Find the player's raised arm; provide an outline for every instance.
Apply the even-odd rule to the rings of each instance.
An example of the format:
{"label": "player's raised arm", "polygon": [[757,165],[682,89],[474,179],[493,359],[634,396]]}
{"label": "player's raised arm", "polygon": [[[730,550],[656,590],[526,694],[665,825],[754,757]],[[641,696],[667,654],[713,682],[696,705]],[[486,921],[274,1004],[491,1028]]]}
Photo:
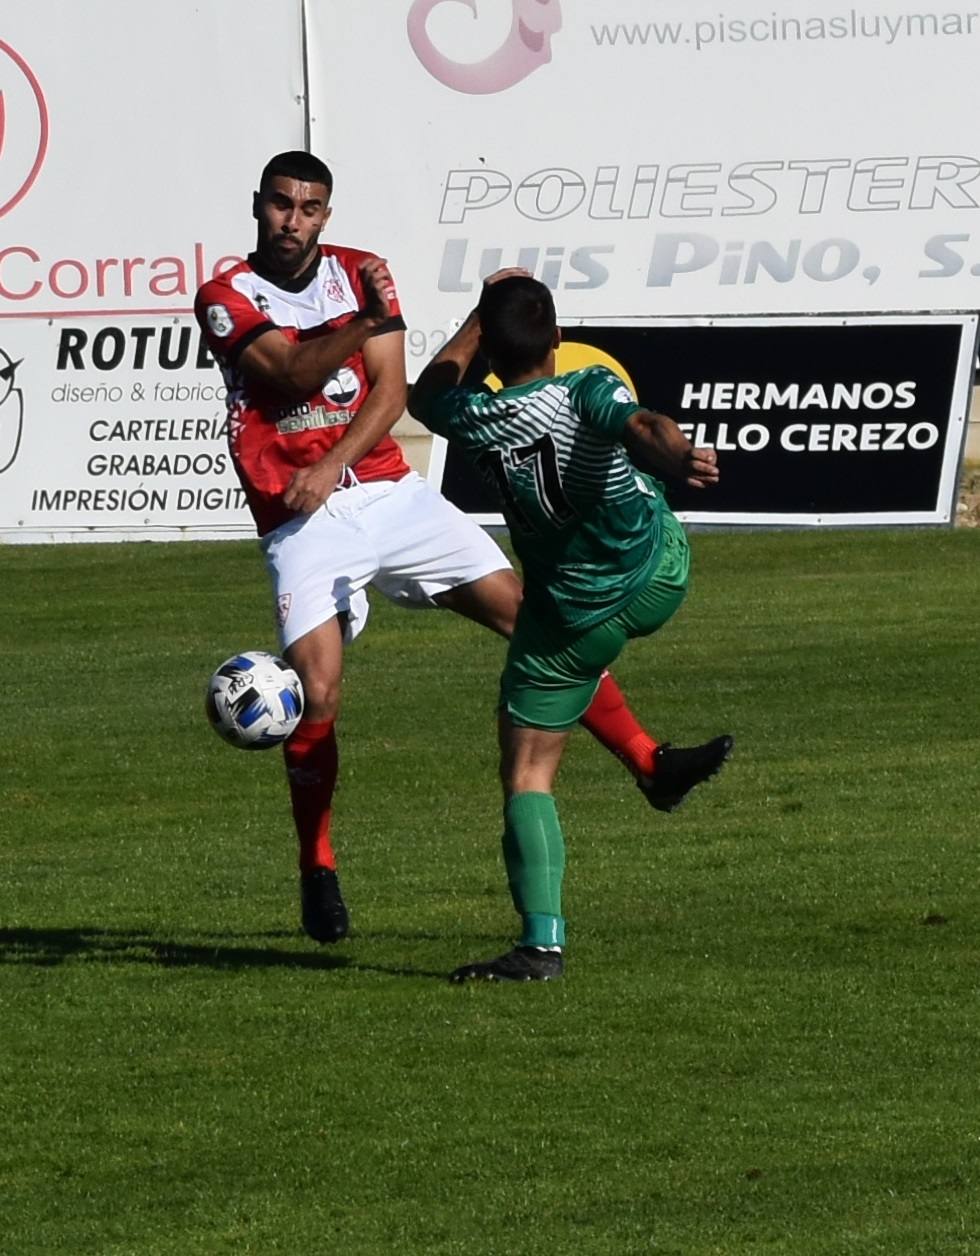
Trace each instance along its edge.
{"label": "player's raised arm", "polygon": [[480,330],[477,312],[472,310],[456,333],[436,354],[424,369],[410,391],[408,401],[408,409],[411,415],[419,421],[425,424],[431,403],[444,393],[458,386],[479,348]]}
{"label": "player's raised arm", "polygon": [[[428,407],[441,394],[458,387],[480,346],[480,325],[478,311],[473,309],[458,330],[435,355],[424,369],[410,392],[408,406],[409,412],[422,423],[426,423]],[[512,267],[499,270],[484,280],[485,287],[505,278],[515,276],[528,276],[529,272],[521,268]]]}
{"label": "player's raised arm", "polygon": [[324,379],[338,369],[378,331],[390,317],[393,283],[386,260],[373,257],[361,265],[360,272],[365,294],[365,303],[350,322],[328,334],[294,343],[272,325],[242,351],[238,362],[243,371],[262,380],[291,400],[303,400],[320,387]]}
{"label": "player's raised arm", "polygon": [[674,420],[661,413],[639,410],[627,422],[623,437],[623,443],[632,461],[641,468],[663,473],[682,480],[692,488],[705,488],[717,483],[719,478],[716,449],[694,447]]}

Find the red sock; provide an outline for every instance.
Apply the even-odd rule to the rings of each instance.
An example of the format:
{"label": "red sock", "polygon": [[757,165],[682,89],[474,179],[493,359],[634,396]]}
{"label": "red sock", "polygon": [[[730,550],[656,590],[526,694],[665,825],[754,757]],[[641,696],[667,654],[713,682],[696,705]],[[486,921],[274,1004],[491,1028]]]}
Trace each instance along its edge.
{"label": "red sock", "polygon": [[609,672],[605,670],[591,704],[581,719],[582,725],[605,747],[624,762],[635,775],[651,775],[653,767],[654,756],[658,743],[645,732],[628,706],[621,690]]}
{"label": "red sock", "polygon": [[283,748],[294,819],[299,841],[299,868],[304,872],[323,867],[334,869],[336,862],[330,839],[331,804],[338,773],[338,751],[333,719],[318,724],[303,718]]}

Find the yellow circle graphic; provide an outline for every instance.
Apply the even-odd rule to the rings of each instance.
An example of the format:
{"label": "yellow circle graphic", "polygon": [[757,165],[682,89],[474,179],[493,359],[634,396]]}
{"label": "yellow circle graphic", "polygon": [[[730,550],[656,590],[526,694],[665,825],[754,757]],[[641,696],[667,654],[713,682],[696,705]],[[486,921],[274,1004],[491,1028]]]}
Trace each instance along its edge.
{"label": "yellow circle graphic", "polygon": [[[597,365],[605,366],[619,377],[629,390],[633,398],[637,400],[637,392],[631,377],[621,363],[603,350],[588,344],[563,340],[559,345],[556,356],[556,373],[561,374]],[[498,377],[491,372],[484,381],[494,392],[502,386]]]}

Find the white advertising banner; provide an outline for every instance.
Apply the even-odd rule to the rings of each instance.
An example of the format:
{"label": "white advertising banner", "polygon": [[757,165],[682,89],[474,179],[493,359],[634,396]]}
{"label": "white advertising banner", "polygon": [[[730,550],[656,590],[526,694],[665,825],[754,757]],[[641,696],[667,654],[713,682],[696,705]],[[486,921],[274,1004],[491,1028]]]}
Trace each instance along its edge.
{"label": "white advertising banner", "polygon": [[[389,256],[409,320],[410,364],[416,371],[478,294],[480,277],[503,265],[524,265],[555,290],[560,319],[973,309],[980,303],[980,75],[980,3],[832,3],[827,0],[731,0],[725,5],[689,0],[386,0],[356,5],[337,0],[308,0],[312,148],[337,168],[335,236]],[[370,61],[338,53],[339,46],[371,48]],[[366,103],[353,120],[342,105],[353,99]]]}
{"label": "white advertising banner", "polygon": [[4,326],[0,365],[0,481],[3,489],[4,527],[22,541],[53,539],[118,539],[119,535],[169,539],[186,534],[252,535],[249,517],[227,453],[224,381],[201,342],[193,317],[117,317],[110,321],[93,317],[77,320],[25,320]]}
{"label": "white advertising banner", "polygon": [[30,5],[5,5],[0,26],[0,541],[254,534],[224,449],[221,375],[199,348],[191,307],[197,285],[251,249],[254,239],[250,193],[267,158],[281,149],[306,147],[305,81],[300,0],[175,0],[160,6],[113,0],[33,0]]}

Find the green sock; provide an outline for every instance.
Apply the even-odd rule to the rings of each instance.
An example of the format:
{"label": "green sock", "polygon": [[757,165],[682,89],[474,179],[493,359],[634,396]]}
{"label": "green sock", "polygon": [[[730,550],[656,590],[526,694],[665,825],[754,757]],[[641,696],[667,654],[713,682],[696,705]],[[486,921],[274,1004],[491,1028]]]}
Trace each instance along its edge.
{"label": "green sock", "polygon": [[561,885],[565,862],[564,840],[552,794],[525,792],[511,797],[504,809],[503,854],[514,906],[522,918],[523,930],[520,944],[527,946],[562,946],[565,940],[565,922],[561,915]]}

